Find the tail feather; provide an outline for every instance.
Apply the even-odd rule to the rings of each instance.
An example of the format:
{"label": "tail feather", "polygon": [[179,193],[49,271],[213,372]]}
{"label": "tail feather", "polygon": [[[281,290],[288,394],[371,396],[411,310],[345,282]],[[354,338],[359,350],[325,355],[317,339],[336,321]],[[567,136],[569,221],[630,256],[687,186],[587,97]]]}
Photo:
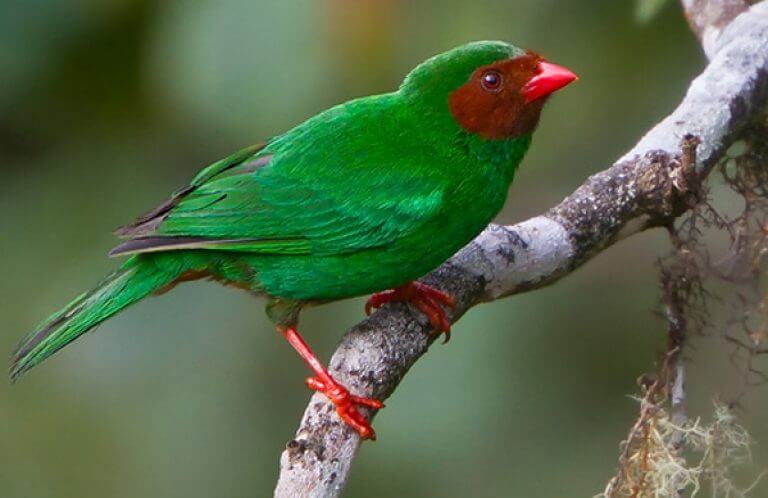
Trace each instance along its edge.
{"label": "tail feather", "polygon": [[26,372],[108,318],[166,285],[176,278],[176,273],[171,274],[140,258],[131,258],[122,267],[105,278],[93,289],[79,296],[64,308],[53,315],[22,341],[12,356],[10,375],[14,381]]}

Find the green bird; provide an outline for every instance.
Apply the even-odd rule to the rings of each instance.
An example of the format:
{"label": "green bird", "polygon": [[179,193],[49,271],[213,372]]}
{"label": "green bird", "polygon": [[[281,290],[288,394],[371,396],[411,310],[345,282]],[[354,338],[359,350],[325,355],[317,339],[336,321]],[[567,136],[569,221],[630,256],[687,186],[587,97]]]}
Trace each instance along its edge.
{"label": "green bird", "polygon": [[325,394],[336,405],[339,416],[364,438],[375,439],[375,433],[357,406],[382,408],[379,400],[353,396],[331,376],[295,329],[302,307],[376,292],[365,306],[368,311],[390,301],[409,301],[428,316],[437,333],[448,333],[451,327],[444,308],[454,304],[450,295],[414,281],[442,263],[482,231],[503,206],[516,170],[527,150],[547,96],[577,79],[571,71],[545,61],[541,56],[503,42],[485,41],[467,44],[431,58],[410,71],[396,92],[356,99],[324,111],[265,144],[249,147],[203,169],[193,180],[164,203],[116,232],[126,241],[111,251],[110,256],[130,256],[121,267],[45,321],[21,343],[13,356],[10,376],[14,379],[110,317],[147,296],[165,292],[181,282],[209,278],[267,298],[267,314],[313,372],[306,385]]}

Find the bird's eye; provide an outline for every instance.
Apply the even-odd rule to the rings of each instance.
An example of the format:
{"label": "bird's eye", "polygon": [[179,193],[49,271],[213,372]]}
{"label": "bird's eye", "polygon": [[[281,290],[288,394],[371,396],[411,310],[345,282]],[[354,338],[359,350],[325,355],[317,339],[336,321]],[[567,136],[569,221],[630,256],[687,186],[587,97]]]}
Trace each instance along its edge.
{"label": "bird's eye", "polygon": [[481,85],[486,91],[495,93],[499,91],[502,87],[503,80],[502,76],[498,71],[491,70],[484,73],[481,78]]}

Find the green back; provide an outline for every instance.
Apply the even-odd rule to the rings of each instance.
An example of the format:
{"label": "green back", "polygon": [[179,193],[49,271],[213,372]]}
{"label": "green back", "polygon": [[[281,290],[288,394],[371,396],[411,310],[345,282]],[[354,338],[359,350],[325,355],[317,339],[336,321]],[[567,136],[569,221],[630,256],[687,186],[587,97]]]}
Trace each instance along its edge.
{"label": "green back", "polygon": [[[510,140],[486,140],[464,131],[449,113],[447,99],[451,91],[466,82],[476,67],[523,52],[499,41],[472,44],[428,60],[411,72],[397,92],[354,100],[325,111],[284,134],[252,154],[237,154],[204,170],[172,208],[133,234],[150,238],[150,242],[142,241],[137,252],[197,250],[224,252],[251,265],[258,280],[248,284],[274,295],[312,299],[330,299],[381,288],[417,277],[439,264],[483,229],[502,206],[516,167],[530,144],[530,135]],[[353,278],[357,281],[344,290],[338,283]],[[306,279],[291,275],[297,272],[306,273]],[[171,245],[161,239],[173,237]]]}

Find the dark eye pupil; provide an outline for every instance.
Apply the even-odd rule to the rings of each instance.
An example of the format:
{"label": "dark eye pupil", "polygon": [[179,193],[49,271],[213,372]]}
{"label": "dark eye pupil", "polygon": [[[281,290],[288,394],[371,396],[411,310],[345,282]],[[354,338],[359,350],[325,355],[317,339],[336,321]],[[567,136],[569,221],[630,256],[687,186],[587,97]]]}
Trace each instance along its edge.
{"label": "dark eye pupil", "polygon": [[501,82],[501,78],[499,74],[495,72],[489,72],[484,74],[482,78],[482,82],[484,87],[488,89],[494,89],[498,88]]}

